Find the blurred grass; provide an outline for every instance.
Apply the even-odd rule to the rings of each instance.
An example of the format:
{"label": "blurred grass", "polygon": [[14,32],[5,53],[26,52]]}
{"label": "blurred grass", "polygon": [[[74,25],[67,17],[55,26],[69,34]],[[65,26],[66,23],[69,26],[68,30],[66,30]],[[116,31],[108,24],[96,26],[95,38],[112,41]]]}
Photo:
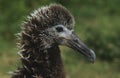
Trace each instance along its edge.
{"label": "blurred grass", "polygon": [[29,13],[35,9],[43,5],[47,5],[51,3],[60,3],[69,9],[75,17],[76,22],[75,29],[77,33],[84,42],[91,48],[96,52],[97,58],[95,64],[92,64],[87,61],[87,59],[78,53],[76,53],[72,50],[68,48],[64,47],[60,47],[62,48],[62,56],[65,66],[65,67],[68,77],[73,78],[120,78],[120,51],[120,34],[119,36],[120,28],[120,9],[119,0],[50,0],[38,0],[40,1],[34,0],[21,0],[19,1],[15,0],[11,2],[7,0],[0,0],[0,51],[0,78],[10,78],[10,75],[7,73],[10,71],[14,71],[18,67],[20,66],[19,61],[20,63],[19,57],[17,54],[18,50],[15,43],[16,43],[15,36],[14,34],[19,32],[21,24]]}

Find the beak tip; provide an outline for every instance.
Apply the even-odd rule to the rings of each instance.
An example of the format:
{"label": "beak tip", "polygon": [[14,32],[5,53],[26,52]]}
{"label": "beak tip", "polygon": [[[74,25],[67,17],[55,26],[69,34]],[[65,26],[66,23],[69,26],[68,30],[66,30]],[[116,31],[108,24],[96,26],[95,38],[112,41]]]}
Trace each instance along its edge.
{"label": "beak tip", "polygon": [[90,50],[90,55],[89,59],[91,63],[94,63],[96,58],[96,56],[93,50]]}

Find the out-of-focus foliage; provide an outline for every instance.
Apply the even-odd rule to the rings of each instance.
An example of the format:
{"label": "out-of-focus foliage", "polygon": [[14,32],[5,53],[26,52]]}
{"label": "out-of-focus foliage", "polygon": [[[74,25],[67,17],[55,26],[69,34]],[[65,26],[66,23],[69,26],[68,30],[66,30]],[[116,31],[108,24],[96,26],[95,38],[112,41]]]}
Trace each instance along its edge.
{"label": "out-of-focus foliage", "polygon": [[14,34],[20,31],[20,27],[22,23],[25,19],[29,13],[41,6],[50,4],[51,3],[59,3],[63,5],[69,9],[75,17],[76,22],[76,26],[75,28],[77,32],[80,36],[83,41],[87,44],[94,49],[97,55],[97,58],[99,58],[103,60],[110,60],[108,61],[114,60],[118,60],[120,55],[120,37],[119,33],[120,29],[120,21],[119,23],[120,17],[120,4],[119,6],[120,0],[11,0],[13,1],[5,0],[0,0],[0,46],[3,46],[4,43],[13,42],[15,41],[15,37]]}

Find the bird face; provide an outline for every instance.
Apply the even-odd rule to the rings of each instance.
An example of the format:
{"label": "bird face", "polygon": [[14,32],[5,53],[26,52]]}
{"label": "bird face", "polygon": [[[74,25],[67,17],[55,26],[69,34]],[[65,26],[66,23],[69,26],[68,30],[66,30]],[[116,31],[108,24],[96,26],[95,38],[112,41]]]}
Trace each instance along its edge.
{"label": "bird face", "polygon": [[[64,7],[62,5],[52,4],[46,7],[41,8],[35,11],[31,14],[31,17],[29,17],[29,22],[26,24],[24,29],[29,32],[34,34],[35,36],[37,31],[39,33],[35,41],[34,39],[33,41],[40,42],[40,48],[43,49],[49,48],[55,43],[57,43],[59,45],[65,45],[81,53],[87,57],[88,57],[88,58],[91,62],[95,62],[94,61],[96,57],[95,58],[95,53],[85,45],[75,33],[73,27],[75,23],[74,18],[70,12]],[[38,37],[38,41],[37,39]]]}
{"label": "bird face", "polygon": [[80,39],[75,33],[73,29],[69,29],[66,27],[62,25],[58,25],[56,26],[55,26],[51,29],[53,30],[56,37],[55,38],[55,42],[59,44],[60,45],[65,45],[81,53],[87,57],[88,57],[88,59],[92,62],[94,62],[95,58],[96,58],[95,55],[94,51],[88,48]]}

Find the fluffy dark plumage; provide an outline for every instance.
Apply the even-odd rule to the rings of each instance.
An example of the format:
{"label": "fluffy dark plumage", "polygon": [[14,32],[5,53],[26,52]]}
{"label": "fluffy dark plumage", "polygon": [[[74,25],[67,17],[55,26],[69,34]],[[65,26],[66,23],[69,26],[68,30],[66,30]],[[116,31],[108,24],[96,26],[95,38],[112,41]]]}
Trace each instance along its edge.
{"label": "fluffy dark plumage", "polygon": [[56,4],[53,4],[48,6],[40,8],[37,10],[36,10],[29,16],[27,22],[23,24],[21,33],[20,34],[19,42],[20,52],[21,59],[22,63],[22,67],[18,68],[19,69],[15,71],[12,77],[13,78],[65,78],[65,73],[64,71],[59,49],[58,44],[56,44],[53,38],[55,37],[54,34],[50,35],[51,32],[48,32],[49,28],[50,28],[57,25],[63,25],[67,27],[68,29],[72,29],[74,25],[74,19],[67,9],[60,5]]}
{"label": "fluffy dark plumage", "polygon": [[[43,29],[49,28],[56,25],[61,25],[59,24],[66,26],[70,29],[73,28],[74,23],[74,19],[73,17],[67,9],[60,5],[56,4],[51,4],[50,6],[42,7],[37,10],[36,9],[33,13],[32,12],[28,18],[28,22],[25,24],[24,29],[26,29],[25,31],[27,31],[27,29],[35,30],[36,28],[36,31],[45,30]],[[30,30],[28,30],[29,31],[30,33]]]}

